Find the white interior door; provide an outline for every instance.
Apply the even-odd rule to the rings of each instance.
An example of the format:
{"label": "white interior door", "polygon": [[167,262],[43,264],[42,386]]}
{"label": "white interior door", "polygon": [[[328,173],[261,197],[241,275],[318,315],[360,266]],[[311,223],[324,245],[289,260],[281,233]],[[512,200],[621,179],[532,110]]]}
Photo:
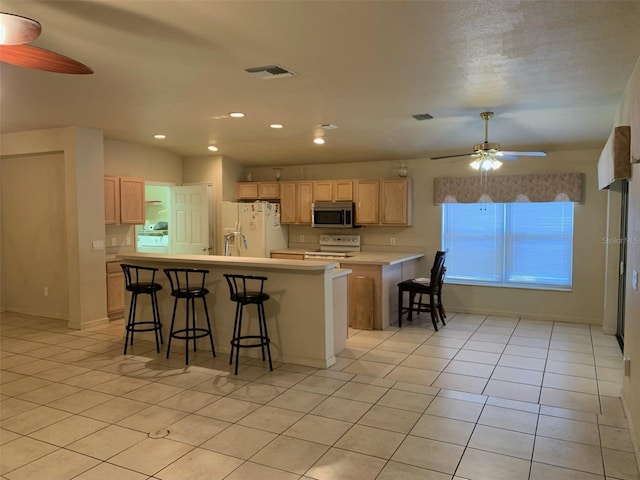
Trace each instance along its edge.
{"label": "white interior door", "polygon": [[212,245],[210,245],[209,226],[209,201],[206,185],[196,185],[194,186],[178,186],[170,188],[171,208],[171,219],[169,224],[171,243],[171,253],[180,254],[196,254],[207,255],[212,253]]}

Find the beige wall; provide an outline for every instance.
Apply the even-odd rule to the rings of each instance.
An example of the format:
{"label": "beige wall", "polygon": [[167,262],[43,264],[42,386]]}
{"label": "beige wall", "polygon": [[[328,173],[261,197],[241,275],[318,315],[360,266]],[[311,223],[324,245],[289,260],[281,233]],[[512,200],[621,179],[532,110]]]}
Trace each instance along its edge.
{"label": "beige wall", "polygon": [[[91,129],[71,127],[65,128],[3,134],[0,139],[0,157],[3,163],[8,160],[12,177],[19,176],[23,166],[13,161],[15,157],[33,158],[44,154],[55,161],[51,168],[50,188],[62,191],[64,215],[43,220],[43,228],[51,228],[59,238],[60,256],[66,257],[65,263],[67,280],[65,285],[50,287],[48,296],[61,294],[54,305],[41,301],[45,298],[41,278],[44,267],[41,261],[14,265],[18,259],[36,255],[34,251],[35,245],[26,243],[18,247],[18,252],[11,252],[12,242],[20,242],[30,234],[29,222],[11,229],[2,226],[2,289],[0,293],[3,307],[17,303],[24,305],[24,301],[16,299],[6,287],[13,279],[13,272],[20,271],[21,275],[30,279],[29,284],[33,286],[33,297],[26,313],[56,317],[66,315],[70,328],[79,328],[95,323],[106,322],[106,288],[104,264],[105,256],[104,250],[93,251],[93,240],[104,240],[103,153],[104,149],[102,131]],[[31,191],[29,173],[30,166],[24,165],[24,177],[25,195],[40,195]],[[3,212],[12,207],[7,198],[2,203]],[[67,313],[61,308],[63,295],[67,296]],[[59,230],[55,222],[63,222]]]}
{"label": "beige wall", "polygon": [[[506,162],[498,173],[503,175],[551,172],[583,172],[585,177],[584,203],[575,205],[573,290],[569,292],[457,285],[449,284],[446,290],[446,306],[454,311],[488,314],[524,316],[528,318],[588,323],[601,325],[603,317],[603,290],[605,246],[602,240],[605,234],[607,194],[597,189],[597,161],[601,152],[594,150],[552,152],[545,158],[521,158],[516,161]],[[421,266],[422,272],[426,275],[435,251],[440,248],[441,224],[441,208],[433,202],[433,178],[443,176],[476,175],[466,161],[417,159],[406,161],[413,184],[413,227],[366,227],[350,231],[362,235],[363,250],[424,251],[427,255]],[[303,167],[283,168],[281,180],[343,178],[369,178],[393,176],[397,173],[398,162],[377,162],[362,164],[310,165]],[[313,229],[309,227],[289,227],[290,246],[296,248],[316,248],[320,233],[326,233],[326,229]],[[254,180],[273,180],[272,168],[251,169]],[[396,238],[397,247],[390,246],[391,236]],[[304,236],[304,243],[299,243],[300,235]]]}
{"label": "beige wall", "polygon": [[[636,163],[632,169],[632,177],[629,183],[629,219],[627,241],[627,262],[625,314],[624,355],[631,361],[630,376],[623,378],[623,400],[631,428],[636,458],[640,465],[640,286],[635,290],[632,285],[632,274],[634,270],[640,273],[640,163]],[[634,71],[630,79],[619,109],[616,125],[632,125],[632,144],[637,143],[634,139],[640,138],[640,81],[640,60],[639,58]],[[631,122],[631,118],[635,118],[635,123]]]}
{"label": "beige wall", "polygon": [[[64,156],[60,153],[4,158],[0,165],[2,169],[2,234],[3,238],[2,271],[7,280],[4,284],[3,297],[3,310],[65,319],[69,319],[69,310],[66,239],[66,217],[64,179]],[[45,286],[48,290],[48,295],[44,295]]]}

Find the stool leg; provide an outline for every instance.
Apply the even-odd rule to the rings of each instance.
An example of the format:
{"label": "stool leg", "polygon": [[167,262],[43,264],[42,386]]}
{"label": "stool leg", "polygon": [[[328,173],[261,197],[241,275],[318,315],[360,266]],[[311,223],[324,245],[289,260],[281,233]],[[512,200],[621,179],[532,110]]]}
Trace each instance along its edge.
{"label": "stool leg", "polygon": [[234,343],[236,340],[238,336],[237,328],[238,326],[239,314],[240,314],[239,310],[241,307],[241,305],[238,301],[236,304],[236,309],[234,321],[234,328],[232,337],[231,342],[231,350],[230,354],[229,363],[231,365],[233,361]]}
{"label": "stool leg", "polygon": [[130,306],[127,324],[126,329],[126,333],[124,347],[124,353],[126,356],[129,340],[133,345],[133,332],[135,321],[135,317],[137,301],[137,293],[132,293]]}
{"label": "stool leg", "polygon": [[161,340],[160,335],[161,325],[159,319],[159,312],[157,308],[157,301],[155,291],[151,291],[151,302],[153,322],[155,330],[154,329],[155,338],[157,353],[160,353],[160,342]]}
{"label": "stool leg", "polygon": [[402,326],[402,313],[403,307],[402,309],[403,303],[403,291],[400,287],[398,290],[398,327],[401,328]]}
{"label": "stool leg", "polygon": [[415,293],[411,292],[409,292],[409,302],[408,321],[412,321],[413,311],[414,307]]}
{"label": "stool leg", "polygon": [[[268,334],[266,321],[266,317],[264,309],[264,305],[265,304],[261,303],[258,305],[259,309],[259,322],[261,321],[263,326],[264,332],[264,342],[266,342],[266,347],[268,356],[270,371],[274,370],[273,369],[272,364],[272,360],[270,350],[270,340]],[[264,350],[263,352],[263,361],[264,359]],[[262,333],[262,327],[261,329],[261,335]]]}
{"label": "stool leg", "polygon": [[257,307],[258,319],[260,339],[260,344],[263,362],[266,358],[265,353],[265,341],[266,337],[265,333],[263,329],[263,322],[262,303],[257,303],[256,306]]}
{"label": "stool leg", "polygon": [[[236,352],[235,371],[235,375],[239,374],[238,373],[239,363],[240,341],[240,340],[241,339],[237,338],[236,342]],[[241,334],[242,330],[242,328],[243,308],[241,307],[245,306],[243,304],[240,308],[238,323],[238,338]]]}
{"label": "stool leg", "polygon": [[186,336],[185,343],[185,359],[186,365],[189,365],[189,299],[186,299],[185,314],[185,338]]}
{"label": "stool leg", "polygon": [[153,301],[153,307],[155,308],[155,312],[154,319],[157,323],[160,341],[161,344],[164,344],[163,337],[162,328],[162,324],[160,320],[160,316],[156,291],[153,291],[152,295]]}
{"label": "stool leg", "polygon": [[175,298],[174,301],[174,305],[172,314],[172,318],[170,327],[168,341],[166,357],[168,359],[170,354],[170,350],[175,321],[176,310],[177,304],[177,298]]}
{"label": "stool leg", "polygon": [[202,297],[205,316],[206,320],[208,329],[210,342],[213,356],[214,357],[216,356],[214,344],[212,335],[212,331],[208,312],[207,303],[205,298],[204,296]]}

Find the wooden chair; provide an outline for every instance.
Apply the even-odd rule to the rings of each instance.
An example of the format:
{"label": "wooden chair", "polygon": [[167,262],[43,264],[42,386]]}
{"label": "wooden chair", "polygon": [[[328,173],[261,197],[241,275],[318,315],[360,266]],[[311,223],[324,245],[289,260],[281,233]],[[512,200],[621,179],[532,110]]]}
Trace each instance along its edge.
{"label": "wooden chair", "polygon": [[[408,313],[407,320],[412,321],[413,312],[420,313],[430,313],[432,322],[435,330],[438,330],[437,323],[439,319],[446,326],[445,320],[446,316],[442,300],[442,290],[446,268],[445,266],[446,252],[442,251],[438,251],[435,256],[429,279],[412,279],[403,281],[398,284],[398,326],[402,327],[402,316],[405,312]],[[408,292],[409,302],[409,306],[405,308],[403,304],[404,292]],[[416,295],[418,298],[416,302]]]}

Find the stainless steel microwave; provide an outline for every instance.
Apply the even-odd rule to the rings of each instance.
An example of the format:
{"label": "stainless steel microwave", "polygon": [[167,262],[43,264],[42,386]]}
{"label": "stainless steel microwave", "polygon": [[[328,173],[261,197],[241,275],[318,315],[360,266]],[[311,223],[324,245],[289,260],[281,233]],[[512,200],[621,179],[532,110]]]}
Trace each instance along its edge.
{"label": "stainless steel microwave", "polygon": [[353,228],[354,212],[354,206],[353,202],[348,202],[342,201],[334,202],[322,201],[322,202],[312,202],[312,227],[350,228]]}

